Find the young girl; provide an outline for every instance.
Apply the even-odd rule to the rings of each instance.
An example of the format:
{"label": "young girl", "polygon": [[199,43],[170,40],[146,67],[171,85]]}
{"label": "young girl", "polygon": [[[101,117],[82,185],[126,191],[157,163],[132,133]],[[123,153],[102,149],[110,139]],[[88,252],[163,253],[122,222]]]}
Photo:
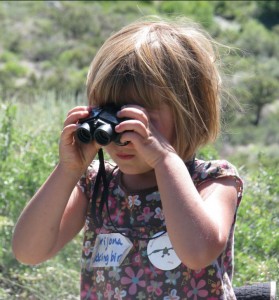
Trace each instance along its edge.
{"label": "young girl", "polygon": [[[15,256],[21,263],[38,264],[52,257],[84,227],[84,241],[82,255],[81,286],[81,299],[235,299],[231,283],[233,267],[233,239],[236,214],[242,195],[242,183],[235,168],[225,160],[203,161],[194,157],[197,149],[216,138],[219,130],[220,96],[221,81],[216,65],[216,57],[212,40],[198,28],[178,22],[157,21],[140,21],[125,27],[107,40],[94,58],[88,75],[87,88],[90,107],[79,106],[72,109],[65,120],[60,142],[60,159],[54,171],[24,209],[15,228],[13,240],[13,249]],[[117,104],[119,108],[117,115],[121,121],[114,130],[121,135],[120,143],[112,142],[104,147],[114,163],[103,163],[99,145],[94,141],[88,144],[81,143],[75,136],[79,120],[89,116],[93,107]],[[100,160],[92,161],[99,150]]]}

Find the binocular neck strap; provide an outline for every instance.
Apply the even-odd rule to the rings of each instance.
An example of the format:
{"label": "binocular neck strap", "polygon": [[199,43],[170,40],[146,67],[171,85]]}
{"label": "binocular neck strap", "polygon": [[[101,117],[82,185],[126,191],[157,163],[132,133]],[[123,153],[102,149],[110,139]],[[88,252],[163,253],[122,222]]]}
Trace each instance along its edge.
{"label": "binocular neck strap", "polygon": [[[109,212],[108,201],[109,183],[112,178],[115,167],[112,171],[107,177],[105,166],[103,151],[101,147],[98,152],[99,166],[95,181],[92,197],[91,207],[91,211],[94,223],[97,228],[101,228],[103,225],[103,219],[102,214],[105,203],[106,205],[109,219],[114,228],[120,233],[113,224],[112,220],[111,220]],[[187,162],[186,165],[188,169],[191,176],[192,176],[195,170],[195,155],[191,161]],[[97,209],[97,201],[99,193],[101,193],[101,200]],[[101,184],[102,181],[102,186]],[[142,238],[145,239],[147,238]],[[153,238],[148,238],[151,239]]]}
{"label": "binocular neck strap", "polygon": [[[102,215],[103,208],[108,195],[108,184],[105,167],[103,151],[102,149],[99,149],[98,153],[99,163],[99,168],[97,173],[95,182],[94,186],[94,190],[92,196],[91,209],[94,223],[97,228],[101,228],[103,224],[103,220]],[[97,210],[97,200],[100,190],[101,184],[101,180],[103,184],[103,189],[101,195],[101,200],[98,209],[98,213]]]}

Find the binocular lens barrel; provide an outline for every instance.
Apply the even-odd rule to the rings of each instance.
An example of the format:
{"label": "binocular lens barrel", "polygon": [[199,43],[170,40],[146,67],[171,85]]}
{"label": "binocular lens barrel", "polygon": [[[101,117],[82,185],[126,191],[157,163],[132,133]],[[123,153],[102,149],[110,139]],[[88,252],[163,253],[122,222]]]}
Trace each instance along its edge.
{"label": "binocular lens barrel", "polygon": [[90,127],[88,123],[82,123],[78,129],[77,129],[76,133],[79,140],[84,143],[90,143],[92,139],[91,133],[90,131]]}
{"label": "binocular lens barrel", "polygon": [[81,124],[76,131],[76,135],[79,140],[84,143],[89,143],[94,139],[99,144],[103,146],[105,146],[112,142],[115,137],[117,136],[113,128],[110,124],[105,124],[95,128],[95,130],[90,127],[90,124],[85,122],[85,123]]}
{"label": "binocular lens barrel", "polygon": [[111,125],[110,124],[106,124],[97,128],[94,133],[94,138],[98,144],[102,145],[104,146],[109,144],[112,140],[115,134],[113,129]]}

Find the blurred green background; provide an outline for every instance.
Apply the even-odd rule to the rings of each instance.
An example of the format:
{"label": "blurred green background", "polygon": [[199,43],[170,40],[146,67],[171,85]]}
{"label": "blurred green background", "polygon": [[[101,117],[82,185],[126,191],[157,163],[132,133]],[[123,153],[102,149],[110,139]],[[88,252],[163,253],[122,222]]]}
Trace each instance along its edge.
{"label": "blurred green background", "polygon": [[[201,150],[199,156],[206,158],[226,158],[236,165],[245,181],[245,193],[239,210],[236,232],[235,269],[234,286],[279,279],[278,263],[279,249],[279,135],[278,130],[279,108],[279,1],[1,1],[0,6],[0,212],[0,299],[63,299],[79,299],[79,261],[82,244],[80,235],[53,259],[36,267],[25,266],[16,262],[11,253],[11,237],[14,225],[22,209],[49,174],[58,161],[58,141],[64,118],[68,110],[77,104],[86,105],[85,84],[88,67],[97,50],[108,36],[130,22],[145,16],[158,15],[172,18],[184,16],[200,23],[217,41],[230,47],[222,49],[223,80],[227,90],[223,97],[224,124],[221,136],[216,143]],[[237,99],[240,105],[233,105],[233,98]]]}

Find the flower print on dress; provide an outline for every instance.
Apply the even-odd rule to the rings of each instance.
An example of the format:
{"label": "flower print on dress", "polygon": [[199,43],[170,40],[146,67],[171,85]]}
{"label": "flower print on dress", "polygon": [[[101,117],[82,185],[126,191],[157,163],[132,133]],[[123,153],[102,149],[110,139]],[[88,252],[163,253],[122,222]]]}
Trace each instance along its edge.
{"label": "flower print on dress", "polygon": [[89,256],[91,252],[92,252],[94,247],[91,247],[91,241],[86,241],[84,244],[83,251],[85,256]]}
{"label": "flower print on dress", "polygon": [[[83,185],[81,185],[81,181],[79,181],[78,186],[81,190],[83,194],[84,192],[85,194],[85,189]],[[82,177],[81,180],[83,179]]]}
{"label": "flower print on dress", "polygon": [[218,163],[221,169],[228,169],[226,170],[230,169],[231,166],[232,168],[232,165],[230,166],[228,161],[224,160],[219,160],[219,163]]}
{"label": "flower print on dress", "polygon": [[206,285],[206,281],[205,280],[201,280],[197,282],[196,282],[194,278],[192,278],[190,282],[192,289],[187,293],[187,297],[192,298],[190,299],[197,300],[201,298],[199,297],[203,297],[203,298],[208,296],[208,291],[205,289],[201,289]]}
{"label": "flower print on dress", "polygon": [[132,265],[135,266],[140,266],[141,264],[141,257],[140,253],[136,252],[138,253],[133,254],[132,259]]}
{"label": "flower print on dress", "polygon": [[108,200],[108,206],[110,209],[114,209],[116,206],[117,202],[115,198],[111,196],[109,196],[107,200]]}
{"label": "flower print on dress", "polygon": [[147,287],[148,294],[149,293],[154,293],[158,296],[162,295],[163,291],[162,291],[161,287],[163,284],[163,282],[157,282],[153,280],[150,281],[151,285]]}
{"label": "flower print on dress", "polygon": [[[146,296],[144,292],[140,291],[135,298],[135,299],[140,300],[146,300]],[[148,300],[151,300],[149,297]]]}
{"label": "flower print on dress", "polygon": [[104,297],[109,299],[110,300],[111,300],[113,295],[114,295],[114,292],[111,287],[111,284],[107,283],[105,292],[104,293]]}
{"label": "flower print on dress", "polygon": [[217,260],[213,262],[212,265],[216,271],[215,275],[218,279],[222,280],[222,271],[217,261]]}
{"label": "flower print on dress", "polygon": [[120,275],[121,269],[122,268],[114,267],[113,268],[110,272],[109,270],[108,276],[113,279],[117,281],[121,280],[120,279]]}
{"label": "flower print on dress", "polygon": [[159,201],[161,200],[160,195],[158,191],[157,191],[155,192],[154,192],[146,196],[146,200],[149,201],[156,200],[154,201]]}
{"label": "flower print on dress", "polygon": [[221,283],[221,281],[217,281],[216,283],[214,282],[211,283],[211,293],[218,295],[223,294],[223,289]]}
{"label": "flower print on dress", "polygon": [[169,295],[164,297],[163,300],[179,300],[180,298],[181,297],[177,296],[177,291],[176,289],[172,289]]}
{"label": "flower print on dress", "polygon": [[[145,240],[140,240],[138,241],[139,245],[139,250],[144,249],[146,249],[147,243],[147,241]],[[147,234],[143,234],[142,237],[144,238],[148,238],[148,235]]]}
{"label": "flower print on dress", "polygon": [[192,274],[193,274],[194,277],[198,279],[199,278],[203,277],[206,272],[206,270],[205,269],[201,269],[199,270],[194,270]]}
{"label": "flower print on dress", "polygon": [[128,293],[124,290],[121,290],[117,287],[116,286],[115,291],[114,298],[118,300],[120,300],[124,299],[123,296],[124,298],[127,294]]}
{"label": "flower print on dress", "polygon": [[[233,258],[232,245],[232,238],[233,230],[231,230],[231,234],[226,247],[218,259],[205,269],[205,273],[201,276],[203,272],[197,272],[188,268],[182,263],[179,268],[163,271],[153,266],[147,256],[147,248],[148,240],[137,240],[133,241],[134,248],[125,259],[122,263],[122,267],[99,268],[93,267],[89,270],[90,259],[92,264],[91,254],[87,256],[82,252],[82,273],[81,292],[82,300],[89,299],[96,299],[109,300],[105,297],[111,294],[111,300],[156,300],[181,300],[185,299],[192,300],[220,300],[230,296],[231,285],[227,285],[224,279],[224,272],[230,276],[232,267],[230,262]],[[128,223],[131,216],[135,219],[137,231],[139,232],[139,236],[148,238],[152,237],[159,231],[163,230],[164,217],[163,210],[161,203],[156,200],[160,195],[156,192],[145,191],[138,194],[138,200],[142,200],[140,206],[134,205],[132,210],[129,203],[128,196],[132,194],[124,195],[122,190],[117,187],[120,177],[118,175],[117,180],[113,178],[109,196],[115,199],[115,204],[109,201],[110,210],[110,215],[114,224],[118,227],[128,231],[130,227],[126,229],[126,222]],[[208,179],[215,178],[220,178],[226,176],[238,178],[229,165],[229,171],[221,166],[218,173],[208,173],[208,170],[213,171],[213,168],[221,164],[213,162],[207,171],[205,167],[207,162],[201,161],[197,161],[195,170],[191,178],[195,177],[194,184],[198,186]],[[94,227],[92,216],[89,208],[87,212],[86,230],[84,233],[84,246],[86,241],[91,241],[91,247],[86,243],[86,248],[92,247],[99,233],[111,233],[113,230],[108,217],[104,211],[104,226],[101,230]],[[87,184],[85,189],[88,197],[92,196],[94,181]],[[181,276],[177,279],[172,275],[167,278],[166,274],[167,271],[173,272],[175,274],[180,270]],[[203,180],[201,177],[201,172],[207,172],[207,177]],[[118,226],[118,219],[124,219],[123,225]],[[139,256],[136,253],[140,254],[141,264],[137,265]],[[97,274],[97,270],[104,270],[103,274]],[[149,218],[148,222],[148,227],[143,223]],[[155,213],[150,217],[147,215],[151,212]],[[130,272],[124,271],[130,266]],[[138,271],[141,269],[145,272],[142,274]],[[100,283],[96,283],[97,275]],[[120,209],[124,216],[118,213]],[[240,184],[238,184],[238,192],[240,188]],[[150,210],[144,208],[150,206]],[[91,233],[93,233],[93,237],[89,237]],[[135,292],[134,296],[129,292]],[[168,283],[164,282],[167,280],[171,281]],[[218,282],[221,281],[222,288]],[[112,287],[107,286],[108,282]],[[102,276],[105,278],[102,282]],[[159,293],[161,288],[162,294]],[[172,284],[176,281],[176,285]],[[141,231],[143,227],[144,232]]]}
{"label": "flower print on dress", "polygon": [[220,169],[219,166],[215,166],[210,162],[206,164],[205,164],[204,168],[200,175],[202,179],[204,179],[208,177],[218,173]]}
{"label": "flower print on dress", "polygon": [[115,213],[111,215],[111,217],[114,223],[119,225],[123,225],[124,224],[124,220],[125,212],[122,210],[117,208],[115,211]]}
{"label": "flower print on dress", "polygon": [[159,219],[163,221],[165,219],[164,216],[162,209],[159,207],[158,206],[155,210],[155,214],[156,213],[154,217],[154,218]]}
{"label": "flower print on dress", "polygon": [[87,217],[85,223],[84,228],[85,232],[89,230],[90,229],[89,225],[90,221]]}
{"label": "flower print on dress", "polygon": [[88,284],[87,283],[81,291],[80,294],[81,299],[88,300],[97,300],[97,295],[96,297],[95,293],[91,293],[93,292],[93,287],[92,287]]}
{"label": "flower print on dress", "polygon": [[155,213],[151,211],[150,208],[151,207],[144,207],[143,209],[143,213],[139,216],[137,218],[138,221],[143,221],[148,222],[150,219],[154,214]]}
{"label": "flower print on dress", "polygon": [[145,268],[145,274],[146,274],[151,278],[149,279],[154,279],[160,275],[161,275],[165,272],[164,271],[159,269],[152,265],[149,265],[151,266]]}
{"label": "flower print on dress", "polygon": [[211,277],[212,276],[215,274],[215,270],[216,269],[212,268],[208,270],[208,273]]}
{"label": "flower print on dress", "polygon": [[94,235],[94,232],[89,230],[89,232],[88,230],[85,234],[86,239],[91,240],[89,239],[93,239]]}
{"label": "flower print on dress", "polygon": [[183,281],[183,283],[187,282],[191,277],[192,271],[190,268],[187,268],[185,272],[182,273],[184,274],[182,274],[184,278]]}
{"label": "flower print on dress", "polygon": [[177,281],[178,277],[179,279],[181,275],[181,272],[179,271],[176,273],[172,273],[174,272],[167,271],[166,273],[166,277],[169,278],[165,280],[165,282],[173,285],[176,285]]}
{"label": "flower print on dress", "polygon": [[125,195],[124,191],[121,189],[119,185],[118,185],[116,189],[113,190],[113,195],[117,196],[124,197]]}
{"label": "flower print on dress", "polygon": [[143,274],[144,272],[141,268],[137,273],[137,275],[136,276],[134,271],[131,267],[127,267],[125,270],[125,273],[130,277],[122,277],[121,280],[121,284],[126,285],[130,284],[130,286],[128,291],[130,295],[135,295],[137,292],[137,286],[144,287],[145,287],[146,283],[144,280],[140,280],[140,278]]}
{"label": "flower print on dress", "polygon": [[128,198],[129,208],[132,209],[135,207],[133,206],[140,206],[141,204],[141,202],[139,198],[139,195],[136,195],[132,196],[128,196]]}
{"label": "flower print on dress", "polygon": [[129,202],[127,198],[126,197],[124,201],[121,201],[121,210],[123,210],[123,211],[127,209],[130,209],[129,204]]}
{"label": "flower print on dress", "polygon": [[103,274],[104,274],[104,271],[102,270],[97,270],[97,275],[96,282],[98,283],[106,281],[105,280],[105,278]]}
{"label": "flower print on dress", "polygon": [[91,264],[91,258],[85,259],[87,258],[82,258],[81,261],[81,269],[84,270],[88,270],[86,271],[91,272],[93,270],[93,266]]}

